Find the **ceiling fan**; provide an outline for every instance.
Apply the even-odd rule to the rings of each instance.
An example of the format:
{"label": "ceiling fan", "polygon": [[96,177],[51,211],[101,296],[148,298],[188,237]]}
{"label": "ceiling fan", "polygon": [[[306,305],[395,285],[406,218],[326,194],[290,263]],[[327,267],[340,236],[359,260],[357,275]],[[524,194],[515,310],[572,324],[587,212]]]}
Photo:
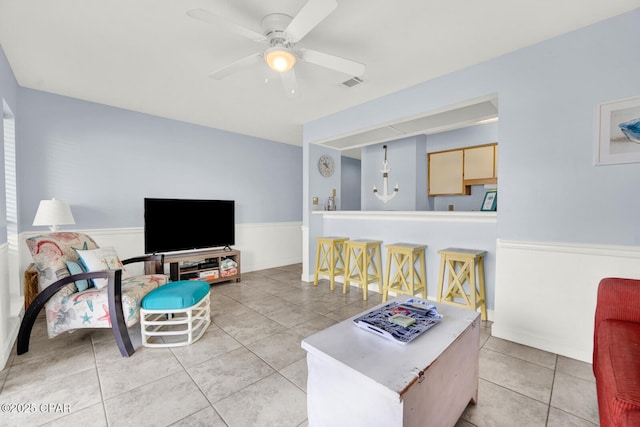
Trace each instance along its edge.
{"label": "ceiling fan", "polygon": [[233,32],[256,42],[266,44],[267,48],[263,52],[250,55],[225,66],[209,74],[213,79],[222,79],[242,69],[264,61],[273,70],[280,74],[285,91],[288,96],[294,97],[299,95],[298,85],[294,69],[297,62],[307,62],[340,72],[355,77],[361,76],[366,68],[363,64],[337,56],[310,49],[296,47],[297,43],[332,12],[337,8],[337,0],[308,0],[295,17],[280,13],[274,13],[264,16],[261,21],[261,33],[245,27],[214,13],[201,9],[191,9],[187,11],[187,15],[204,22],[224,27]]}

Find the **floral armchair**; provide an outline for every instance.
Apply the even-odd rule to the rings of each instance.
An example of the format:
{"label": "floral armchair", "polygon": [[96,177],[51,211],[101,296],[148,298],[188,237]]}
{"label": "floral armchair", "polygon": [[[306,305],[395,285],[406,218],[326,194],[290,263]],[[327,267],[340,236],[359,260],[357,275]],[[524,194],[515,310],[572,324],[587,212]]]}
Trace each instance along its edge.
{"label": "floral armchair", "polygon": [[[25,239],[37,271],[39,292],[26,311],[18,333],[17,355],[28,352],[30,335],[35,321],[41,309],[45,306],[47,329],[50,339],[63,332],[83,328],[112,328],[121,354],[126,357],[135,353],[127,329],[139,321],[139,310],[142,298],[152,290],[168,282],[168,276],[164,274],[164,261],[162,255],[151,255],[120,261],[112,248],[99,248],[93,239],[85,234],[73,232],[57,232]],[[124,265],[134,262],[145,262],[152,274],[129,277]]]}

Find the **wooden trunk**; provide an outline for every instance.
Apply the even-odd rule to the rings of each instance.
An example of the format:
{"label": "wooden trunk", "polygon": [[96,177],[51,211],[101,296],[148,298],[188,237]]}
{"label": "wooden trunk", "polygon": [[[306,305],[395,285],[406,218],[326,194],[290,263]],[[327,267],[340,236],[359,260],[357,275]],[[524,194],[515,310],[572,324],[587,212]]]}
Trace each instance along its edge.
{"label": "wooden trunk", "polygon": [[[477,402],[479,362],[479,342],[480,324],[479,313],[445,305],[434,304],[444,317],[441,322],[407,345],[396,343],[359,328],[348,319],[303,340],[302,346],[307,352],[308,375],[307,390],[308,419],[310,427],[334,425],[365,426],[379,425],[392,426],[454,426],[469,402]],[[406,300],[410,296],[401,296],[390,301]]]}

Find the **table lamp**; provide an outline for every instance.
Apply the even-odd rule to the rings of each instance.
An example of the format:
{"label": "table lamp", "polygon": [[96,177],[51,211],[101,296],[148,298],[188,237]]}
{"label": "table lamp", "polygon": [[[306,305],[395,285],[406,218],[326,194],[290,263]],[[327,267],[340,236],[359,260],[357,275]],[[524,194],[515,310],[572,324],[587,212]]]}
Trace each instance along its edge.
{"label": "table lamp", "polygon": [[37,226],[49,226],[51,231],[53,232],[57,231],[59,225],[75,224],[75,222],[68,203],[65,201],[54,199],[48,200],[42,200],[39,205],[32,225]]}

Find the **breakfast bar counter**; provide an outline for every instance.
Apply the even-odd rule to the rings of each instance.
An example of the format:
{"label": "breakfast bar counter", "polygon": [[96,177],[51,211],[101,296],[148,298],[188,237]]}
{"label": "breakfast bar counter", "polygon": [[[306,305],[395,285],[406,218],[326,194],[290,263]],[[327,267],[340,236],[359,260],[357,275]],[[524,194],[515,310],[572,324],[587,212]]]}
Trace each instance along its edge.
{"label": "breakfast bar counter", "polygon": [[[352,239],[370,239],[382,241],[382,260],[386,259],[386,245],[399,242],[426,245],[427,294],[429,298],[435,300],[437,292],[437,285],[440,257],[437,250],[453,247],[487,251],[484,259],[485,273],[485,286],[489,319],[492,318],[494,303],[496,243],[497,235],[497,212],[465,211],[317,211],[312,214],[315,223],[321,222],[321,230],[319,235],[330,236],[343,236]],[[313,239],[319,236],[309,236]]]}

